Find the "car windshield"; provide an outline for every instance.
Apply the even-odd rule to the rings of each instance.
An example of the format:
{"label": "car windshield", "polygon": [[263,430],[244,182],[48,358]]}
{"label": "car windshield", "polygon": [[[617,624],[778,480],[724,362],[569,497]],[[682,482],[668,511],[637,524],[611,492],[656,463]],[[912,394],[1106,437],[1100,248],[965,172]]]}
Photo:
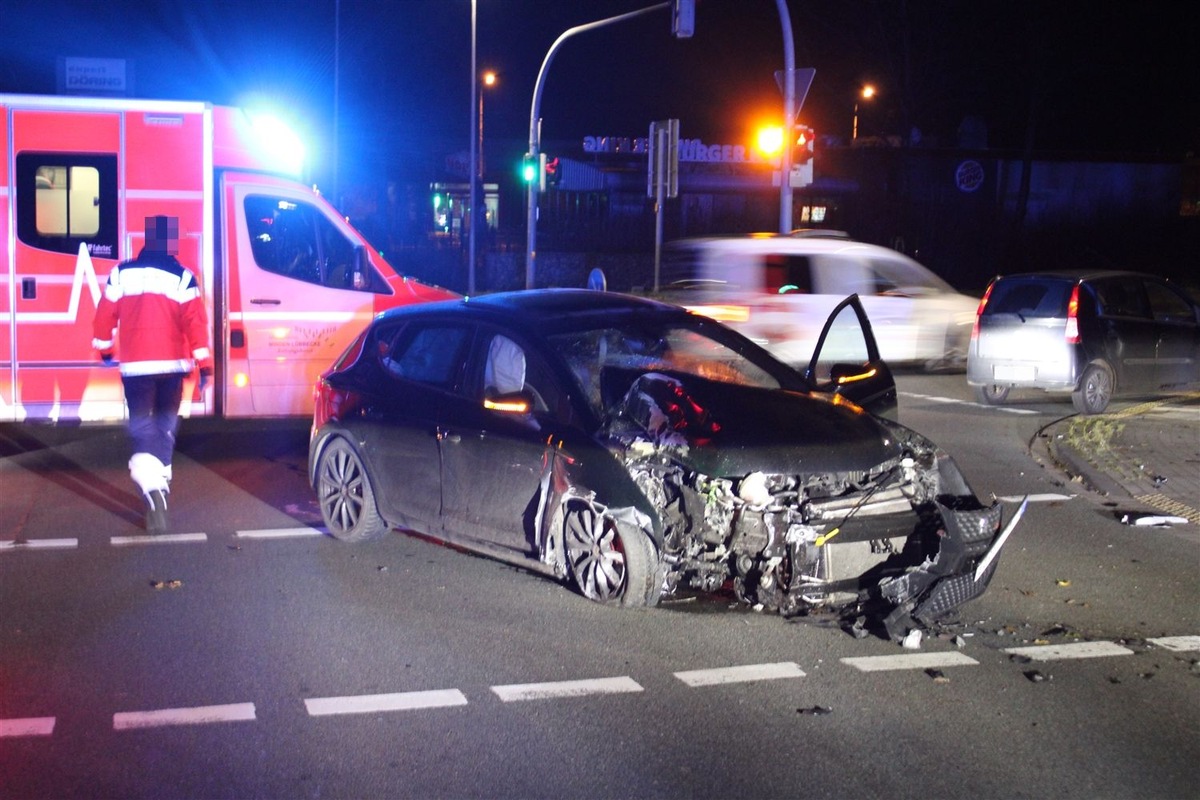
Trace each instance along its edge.
{"label": "car windshield", "polygon": [[642,374],[648,372],[666,372],[678,376],[694,376],[707,380],[768,389],[780,389],[782,381],[766,367],[711,335],[700,326],[690,326],[674,323],[627,325],[580,330],[550,335],[546,338],[552,349],[564,359],[597,418],[604,418],[607,404],[618,398],[606,397],[602,387],[602,373]]}

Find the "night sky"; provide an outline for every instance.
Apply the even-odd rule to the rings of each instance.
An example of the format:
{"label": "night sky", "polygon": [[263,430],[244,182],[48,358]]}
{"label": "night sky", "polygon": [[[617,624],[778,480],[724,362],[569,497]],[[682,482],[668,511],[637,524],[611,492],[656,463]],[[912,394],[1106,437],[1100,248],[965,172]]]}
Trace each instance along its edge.
{"label": "night sky", "polygon": [[[898,0],[790,0],[797,66],[816,68],[816,79],[799,118],[822,134],[849,138],[856,92],[865,80],[879,86],[880,97],[860,109],[860,135],[919,133],[924,145],[956,145],[958,125],[969,115],[983,119],[991,148],[1021,149],[1031,135],[1035,151],[1154,156],[1176,159],[1200,150],[1200,99],[1194,20],[1185,3]],[[302,131],[316,164],[327,162],[332,140],[336,75],[342,173],[361,177],[385,172],[418,177],[470,142],[470,0],[348,0],[203,2],[0,0],[0,26],[6,41],[0,52],[0,92],[55,93],[58,57],[127,58],[134,66],[135,93],[142,97],[205,100],[225,104],[274,104]],[[576,36],[564,43],[549,70],[542,106],[543,142],[578,142],[586,135],[644,136],[652,119],[680,118],[682,136],[712,143],[746,143],[757,122],[779,118],[782,102],[773,73],[784,65],[780,20],[775,0],[699,0],[693,39],[673,40],[666,9]],[[500,73],[500,84],[486,93],[484,124],[488,148],[524,148],[536,73],[553,41],[570,27],[653,5],[646,0],[478,0],[478,65]],[[340,48],[335,48],[335,9],[340,9]]]}

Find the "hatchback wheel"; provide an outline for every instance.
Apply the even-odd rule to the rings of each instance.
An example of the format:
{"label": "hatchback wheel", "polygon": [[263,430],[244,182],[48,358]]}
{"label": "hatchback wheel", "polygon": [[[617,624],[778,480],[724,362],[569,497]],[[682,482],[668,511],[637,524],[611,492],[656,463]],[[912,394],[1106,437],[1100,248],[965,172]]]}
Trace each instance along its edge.
{"label": "hatchback wheel", "polygon": [[999,405],[1005,402],[1012,387],[994,384],[986,384],[973,387],[974,393],[978,402],[987,405]]}
{"label": "hatchback wheel", "polygon": [[655,547],[646,534],[636,530],[622,530],[613,519],[588,502],[573,502],[566,511],[564,524],[564,543],[571,576],[584,596],[595,602],[628,606],[651,606],[657,604],[660,588],[655,582]]}
{"label": "hatchback wheel", "polygon": [[1114,379],[1111,371],[1105,364],[1089,364],[1082,375],[1078,389],[1072,393],[1072,403],[1078,412],[1084,414],[1100,414],[1107,408],[1114,390]]}
{"label": "hatchback wheel", "polygon": [[340,540],[353,542],[377,538],[387,531],[388,527],[379,514],[365,466],[357,453],[346,440],[338,438],[328,444],[321,454],[316,473],[316,488],[322,516],[331,535]]}

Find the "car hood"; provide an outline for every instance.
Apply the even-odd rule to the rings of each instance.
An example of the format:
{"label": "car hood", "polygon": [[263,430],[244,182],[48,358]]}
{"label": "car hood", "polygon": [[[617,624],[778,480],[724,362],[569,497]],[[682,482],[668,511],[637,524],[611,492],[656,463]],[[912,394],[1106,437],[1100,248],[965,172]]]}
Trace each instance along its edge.
{"label": "car hood", "polygon": [[648,373],[636,379],[617,407],[608,432],[621,440],[674,448],[682,460],[706,475],[730,477],[757,471],[772,473],[835,472],[867,470],[899,455],[897,440],[874,416],[850,404],[836,404],[821,396],[790,391],[755,388],[660,373]]}

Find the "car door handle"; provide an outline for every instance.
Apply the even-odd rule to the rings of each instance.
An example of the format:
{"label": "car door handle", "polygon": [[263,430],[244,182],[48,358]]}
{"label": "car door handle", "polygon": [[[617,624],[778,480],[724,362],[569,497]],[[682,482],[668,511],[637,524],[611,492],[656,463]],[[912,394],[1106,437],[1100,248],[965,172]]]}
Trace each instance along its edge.
{"label": "car door handle", "polygon": [[264,305],[281,305],[281,300],[277,299],[263,298],[254,298],[250,300],[251,304]]}

